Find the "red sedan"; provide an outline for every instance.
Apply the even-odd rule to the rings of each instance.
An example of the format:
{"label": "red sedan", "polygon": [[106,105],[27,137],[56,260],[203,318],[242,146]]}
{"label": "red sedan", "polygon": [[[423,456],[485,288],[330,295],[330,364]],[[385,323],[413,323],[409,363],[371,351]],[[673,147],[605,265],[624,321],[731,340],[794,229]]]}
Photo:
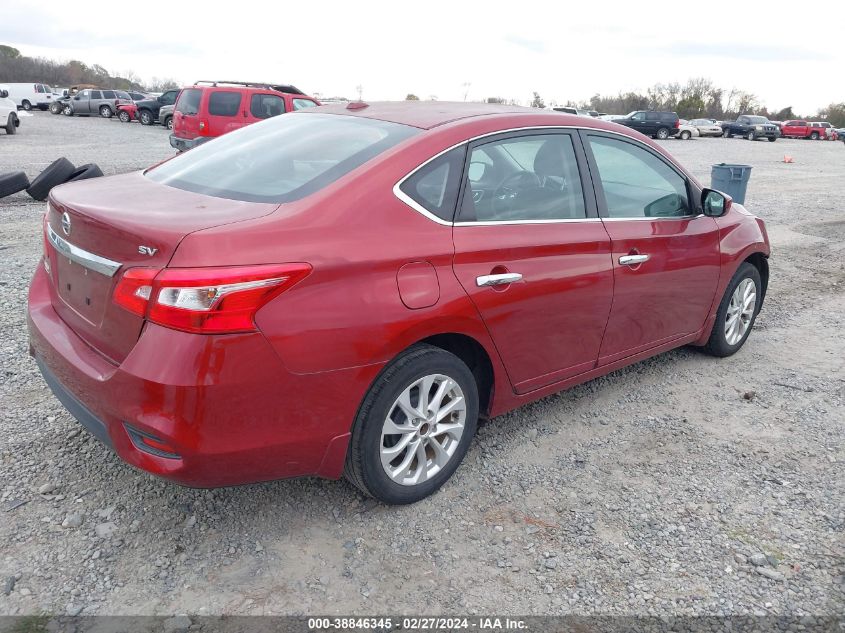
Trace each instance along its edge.
{"label": "red sedan", "polygon": [[632,129],[595,119],[499,105],[412,103],[320,107],[275,118],[235,131],[143,172],[81,182],[53,188],[44,222],[44,255],[31,284],[28,305],[31,351],[53,392],[86,428],[133,466],[186,485],[212,487],[306,475],[336,478],[344,475],[364,492],[389,503],[411,503],[436,491],[457,470],[479,421],[681,345],[695,345],[716,356],[730,356],[746,343],[767,288],[769,245],[764,224],[724,194],[704,188],[664,150]]}

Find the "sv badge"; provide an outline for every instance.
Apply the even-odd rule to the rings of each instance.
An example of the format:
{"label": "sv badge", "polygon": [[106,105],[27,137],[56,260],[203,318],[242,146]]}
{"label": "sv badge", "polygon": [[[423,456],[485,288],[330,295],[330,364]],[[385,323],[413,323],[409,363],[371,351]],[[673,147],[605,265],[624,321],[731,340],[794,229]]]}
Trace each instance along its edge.
{"label": "sv badge", "polygon": [[142,245],[138,247],[138,253],[144,255],[152,256],[156,254],[159,249]]}

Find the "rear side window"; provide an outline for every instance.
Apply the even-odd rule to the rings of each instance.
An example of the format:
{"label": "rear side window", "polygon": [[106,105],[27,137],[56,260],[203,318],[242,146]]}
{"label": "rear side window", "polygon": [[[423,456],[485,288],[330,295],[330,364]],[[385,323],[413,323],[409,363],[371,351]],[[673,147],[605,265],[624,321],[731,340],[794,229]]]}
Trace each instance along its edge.
{"label": "rear side window", "polygon": [[101,93],[102,95],[101,91],[94,90],[89,94],[91,94],[91,98],[92,100],[96,99],[100,99],[102,98]]}
{"label": "rear side window", "polygon": [[597,136],[589,136],[589,142],[598,170],[609,218],[664,217],[682,217],[690,214],[690,209],[685,179],[658,157],[633,143]]}
{"label": "rear side window", "polygon": [[295,111],[298,110],[316,106],[317,104],[313,101],[308,99],[295,98],[293,101],[293,108]]}
{"label": "rear side window", "polygon": [[115,92],[110,90],[106,90],[102,92],[102,94],[104,99],[111,99],[115,98]]}
{"label": "rear side window", "polygon": [[466,149],[465,145],[447,152],[420,168],[402,183],[400,190],[414,202],[428,212],[443,220],[451,222],[453,219],[461,182],[461,176],[464,164]]}
{"label": "rear side window", "polygon": [[181,92],[174,110],[186,115],[195,115],[198,113],[202,92],[200,89],[186,89]]}
{"label": "rear side window", "polygon": [[209,115],[218,116],[235,116],[238,112],[241,102],[241,92],[219,91],[212,91],[209,97],[208,108]]}
{"label": "rear side window", "polygon": [[284,113],[285,109],[284,99],[276,95],[266,94],[253,94],[250,100],[250,111],[253,116],[260,119],[270,118]]}
{"label": "rear side window", "polygon": [[318,191],[371,160],[386,150],[417,134],[419,130],[414,127],[366,118],[312,113],[297,116],[274,117],[226,134],[147,171],[145,175],[153,181],[180,189],[217,197],[242,201],[282,203],[297,200]]}

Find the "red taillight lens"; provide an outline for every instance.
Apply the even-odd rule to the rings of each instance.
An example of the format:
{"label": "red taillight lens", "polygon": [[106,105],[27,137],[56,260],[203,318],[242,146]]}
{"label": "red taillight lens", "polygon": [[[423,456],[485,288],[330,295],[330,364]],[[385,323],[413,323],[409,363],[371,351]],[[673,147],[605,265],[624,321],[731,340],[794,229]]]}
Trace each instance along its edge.
{"label": "red taillight lens", "polygon": [[142,317],[146,315],[149,300],[152,293],[153,280],[160,271],[153,268],[130,268],[123,275],[114,291],[114,301],[119,305],[132,313]]}
{"label": "red taillight lens", "polygon": [[676,121],[675,122],[674,126],[677,130],[680,126],[680,121],[678,120]]}
{"label": "red taillight lens", "polygon": [[182,269],[176,268],[160,270],[140,268],[128,269],[115,289],[114,300],[122,307],[157,324],[184,331],[200,333],[223,333],[255,331],[254,316],[258,309],[274,297],[290,288],[310,273],[312,267],[307,264],[284,264],[221,268]]}

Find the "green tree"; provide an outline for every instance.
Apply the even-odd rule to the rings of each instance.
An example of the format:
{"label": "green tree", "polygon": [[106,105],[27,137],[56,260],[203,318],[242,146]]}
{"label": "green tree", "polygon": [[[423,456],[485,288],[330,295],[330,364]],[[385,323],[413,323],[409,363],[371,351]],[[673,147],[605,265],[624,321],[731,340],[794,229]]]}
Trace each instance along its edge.
{"label": "green tree", "polygon": [[405,100],[410,101],[419,101],[419,97],[416,95],[412,93],[408,93],[405,98]]}
{"label": "green tree", "polygon": [[16,59],[21,57],[20,51],[13,47],[6,45],[0,45],[0,56],[10,59]]}
{"label": "green tree", "polygon": [[536,90],[533,94],[533,98],[530,105],[531,107],[545,109],[545,104],[542,98]]}

